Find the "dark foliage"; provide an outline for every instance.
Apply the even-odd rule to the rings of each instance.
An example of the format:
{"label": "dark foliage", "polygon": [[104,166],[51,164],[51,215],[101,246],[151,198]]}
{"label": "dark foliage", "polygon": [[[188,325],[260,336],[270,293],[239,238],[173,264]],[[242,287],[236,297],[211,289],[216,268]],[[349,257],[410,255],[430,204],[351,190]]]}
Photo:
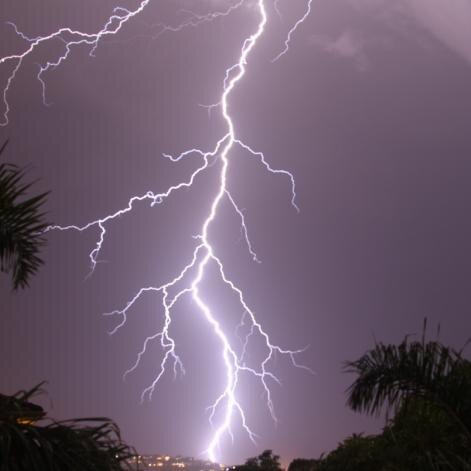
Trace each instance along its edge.
{"label": "dark foliage", "polygon": [[387,345],[380,343],[357,360],[346,364],[346,370],[358,376],[348,390],[348,403],[353,410],[376,415],[383,411],[396,413],[394,418],[385,429],[381,437],[383,457],[388,455],[388,462],[401,462],[404,469],[471,470],[471,362],[463,357],[463,350],[457,351],[445,346],[438,341],[426,341],[426,320],[421,341],[411,341],[408,336],[398,345]]}
{"label": "dark foliage", "polygon": [[[115,423],[106,418],[86,418],[58,422],[44,418],[44,412],[41,407],[35,405],[30,402],[31,397],[39,391],[39,386],[30,391],[17,393],[13,396],[0,396],[0,471],[119,471],[131,468],[127,461],[136,453],[122,441],[119,430]],[[34,422],[41,419],[41,425]]]}
{"label": "dark foliage", "polygon": [[[44,193],[31,197],[27,197],[33,183],[24,183],[25,170],[11,164],[0,163],[0,272],[11,273],[14,289],[26,287],[31,276],[37,272],[43,262],[39,255],[40,250],[45,241],[42,235],[47,225],[41,208],[48,193]],[[7,142],[0,149],[0,155],[4,152]]]}
{"label": "dark foliage", "polygon": [[279,460],[279,456],[273,454],[272,450],[266,450],[259,455],[259,456],[248,459],[245,464],[240,466],[236,467],[236,471],[282,471]]}
{"label": "dark foliage", "polygon": [[458,351],[445,346],[437,340],[426,342],[426,320],[420,341],[412,341],[408,335],[399,345],[387,345],[379,343],[357,360],[346,364],[346,371],[356,374],[356,378],[348,390],[348,403],[353,410],[377,415],[383,411],[394,416],[387,423],[381,434],[373,436],[353,435],[341,442],[335,450],[316,460],[295,459],[287,471],[471,471],[471,362],[463,356],[463,349]]}
{"label": "dark foliage", "polygon": [[423,398],[422,404],[431,403],[443,409],[461,428],[466,435],[471,439],[471,362],[462,356],[462,351],[456,351],[436,341],[425,342],[425,326],[422,341],[410,341],[407,336],[399,346],[379,343],[356,361],[346,363],[346,370],[357,375],[357,378],[348,390],[348,404],[353,410],[377,415],[385,407],[389,410],[407,406],[409,399]]}
{"label": "dark foliage", "polygon": [[297,458],[292,461],[288,467],[288,471],[317,471],[320,460],[314,459],[307,459]]}

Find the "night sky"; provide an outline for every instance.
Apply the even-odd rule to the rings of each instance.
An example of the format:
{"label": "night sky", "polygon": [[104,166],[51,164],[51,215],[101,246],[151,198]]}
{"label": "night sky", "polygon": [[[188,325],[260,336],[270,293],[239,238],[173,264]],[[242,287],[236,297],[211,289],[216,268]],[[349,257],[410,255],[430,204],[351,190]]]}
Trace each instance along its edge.
{"label": "night sky", "polygon": [[[287,463],[293,457],[316,457],[353,432],[377,432],[384,422],[355,414],[345,406],[345,390],[354,378],[341,372],[343,361],[356,359],[377,341],[399,342],[405,334],[420,332],[424,316],[429,319],[431,335],[440,322],[442,342],[461,348],[471,333],[471,90],[471,0],[314,0],[312,13],[293,37],[289,53],[273,64],[271,60],[282,48],[288,30],[305,10],[307,0],[279,0],[280,18],[266,0],[270,23],[249,60],[247,74],[229,101],[238,136],[265,155],[273,166],[291,171],[296,179],[299,214],[291,207],[289,180],[266,172],[257,160],[239,151],[232,152],[229,185],[245,215],[251,240],[262,263],[253,263],[241,236],[239,221],[226,202],[210,234],[232,279],[244,290],[246,298],[275,343],[291,349],[310,347],[297,359],[316,374],[294,368],[286,358],[278,357],[274,369],[283,384],[272,388],[278,426],[270,419],[259,383],[245,380],[240,393],[259,444],[254,446],[235,423],[235,445],[224,439],[219,459],[227,463],[239,462],[270,447]],[[8,277],[0,276],[0,390],[8,394],[46,380],[49,394],[40,400],[53,417],[108,416],[117,421],[126,440],[141,452],[200,456],[211,435],[207,410],[222,388],[224,372],[219,361],[219,345],[189,298],[178,304],[172,328],[187,374],[174,380],[171,373],[163,378],[150,402],[140,403],[140,393],[154,378],[163,353],[155,343],[138,369],[123,382],[122,373],[133,364],[145,338],[163,323],[159,295],[144,296],[130,312],[128,324],[113,337],[107,334],[120,320],[101,315],[124,306],[141,287],[165,282],[187,263],[217,184],[216,165],[190,189],[175,194],[162,205],[137,204],[133,212],[110,223],[98,266],[90,278],[89,256],[99,232],[48,232],[44,266],[26,291],[12,292]],[[46,74],[48,107],[42,104],[40,83],[35,79],[38,63],[56,59],[64,49],[60,40],[43,46],[23,64],[9,94],[10,125],[0,128],[0,143],[11,138],[4,160],[28,166],[30,179],[40,178],[35,190],[51,190],[47,205],[49,221],[58,224],[84,224],[126,206],[130,196],[162,191],[188,176],[199,162],[191,158],[174,165],[161,154],[176,154],[196,146],[209,150],[226,131],[218,109],[202,108],[219,100],[226,68],[236,62],[244,38],[256,28],[258,19],[252,0],[229,16],[192,28],[158,35],[160,22],[176,26],[185,17],[180,8],[190,8],[200,13],[227,8],[227,0],[156,0],[115,37],[103,40],[92,59],[87,48],[75,48],[65,64]],[[65,25],[90,32],[99,30],[117,3],[111,0],[70,2],[58,0],[2,0],[0,7],[0,57],[22,51],[26,44],[5,21],[13,21],[29,36],[45,35]],[[227,329],[233,332],[243,313],[210,269],[203,291]],[[0,65],[2,89],[12,68]],[[122,0],[119,5],[135,9],[137,0]]]}

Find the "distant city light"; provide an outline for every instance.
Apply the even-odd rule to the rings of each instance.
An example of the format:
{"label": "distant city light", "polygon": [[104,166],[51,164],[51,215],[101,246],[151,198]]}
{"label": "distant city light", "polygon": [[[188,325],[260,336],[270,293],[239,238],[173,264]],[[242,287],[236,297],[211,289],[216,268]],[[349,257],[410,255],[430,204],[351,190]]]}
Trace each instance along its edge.
{"label": "distant city light", "polygon": [[191,457],[184,457],[180,456],[172,457],[168,455],[136,455],[129,460],[129,464],[138,464],[141,470],[159,468],[163,471],[174,471],[178,468],[187,471],[226,471],[235,469],[235,465],[229,468],[225,465],[213,463],[212,461],[198,460]]}

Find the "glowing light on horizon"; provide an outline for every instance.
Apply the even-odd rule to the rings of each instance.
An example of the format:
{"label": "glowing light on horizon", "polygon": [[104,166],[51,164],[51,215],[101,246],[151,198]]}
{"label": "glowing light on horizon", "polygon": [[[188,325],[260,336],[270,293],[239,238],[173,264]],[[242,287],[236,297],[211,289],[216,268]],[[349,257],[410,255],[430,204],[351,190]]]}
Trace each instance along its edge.
{"label": "glowing light on horizon", "polygon": [[[159,286],[142,287],[124,307],[105,314],[109,316],[118,316],[120,320],[110,333],[114,334],[125,326],[128,314],[138,299],[149,292],[161,296],[164,319],[163,327],[146,338],[132,366],[124,373],[125,377],[135,371],[151,342],[158,341],[164,353],[154,380],[142,393],[140,400],[151,399],[160,380],[169,368],[177,375],[185,373],[184,365],[178,354],[175,341],[171,334],[172,311],[177,302],[185,296],[190,296],[194,303],[220,343],[221,355],[225,370],[225,387],[209,408],[209,420],[212,425],[221,410],[222,420],[214,426],[214,432],[206,450],[209,460],[215,461],[224,435],[232,436],[232,425],[236,416],[250,439],[255,442],[256,437],[237,395],[241,375],[247,374],[257,378],[263,389],[268,410],[273,420],[277,420],[270,387],[271,382],[281,383],[270,367],[276,353],[286,356],[296,368],[310,369],[296,362],[296,356],[305,349],[289,350],[272,343],[269,336],[257,319],[253,310],[247,303],[243,292],[227,274],[224,265],[216,251],[209,236],[209,229],[218,216],[221,203],[226,200],[238,216],[247,248],[253,260],[260,262],[250,240],[244,214],[228,187],[227,180],[230,164],[230,153],[237,147],[258,161],[271,174],[287,178],[290,188],[292,206],[297,210],[295,180],[293,174],[286,170],[273,168],[268,162],[263,153],[255,150],[238,138],[230,111],[229,100],[233,91],[246,75],[249,57],[264,33],[268,22],[267,0],[241,0],[232,4],[224,11],[200,15],[185,11],[189,18],[176,27],[161,25],[161,32],[176,31],[230,15],[233,11],[249,3],[254,6],[258,17],[256,28],[248,37],[244,38],[238,59],[226,70],[219,103],[208,108],[219,108],[227,131],[210,150],[190,149],[176,156],[163,154],[175,164],[188,157],[200,158],[200,164],[188,177],[160,193],[150,191],[131,197],[126,206],[101,218],[82,225],[51,226],[47,230],[73,230],[81,232],[94,228],[98,231],[98,239],[90,254],[91,273],[95,270],[107,233],[107,223],[132,211],[137,202],[148,201],[152,207],[161,204],[174,193],[182,189],[192,187],[200,175],[214,164],[220,165],[218,184],[209,212],[202,223],[200,233],[194,238],[195,244],[191,258],[169,281]],[[58,59],[47,61],[40,67],[37,77],[42,86],[43,102],[47,103],[44,73],[59,66],[68,59],[73,47],[83,45],[90,47],[90,55],[94,55],[103,37],[116,35],[129,20],[142,13],[151,0],[144,0],[133,10],[117,7],[98,32],[91,34],[64,27],[47,36],[29,37],[12,24],[16,34],[28,43],[29,47],[21,53],[0,58],[0,64],[14,64],[3,92],[4,111],[2,125],[7,124],[10,109],[8,93],[20,67],[39,45],[57,39],[64,42],[65,52]],[[201,285],[209,266],[215,267],[222,281],[236,297],[244,312],[241,324],[249,327],[244,339],[242,353],[238,354],[216,313],[211,309],[209,301],[201,295]],[[267,352],[256,368],[247,366],[245,360],[249,339],[257,335],[265,346]],[[312,0],[308,0],[306,12],[289,31],[284,48],[272,61],[277,60],[288,51],[292,36],[310,13]],[[274,10],[279,13],[280,0],[274,2]],[[176,289],[176,294],[170,294],[172,289]]]}

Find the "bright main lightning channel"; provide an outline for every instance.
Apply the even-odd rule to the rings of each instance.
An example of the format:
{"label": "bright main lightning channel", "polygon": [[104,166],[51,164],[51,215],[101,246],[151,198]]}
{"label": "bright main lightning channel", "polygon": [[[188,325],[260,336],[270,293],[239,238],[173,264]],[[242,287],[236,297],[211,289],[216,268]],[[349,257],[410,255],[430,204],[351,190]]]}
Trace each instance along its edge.
{"label": "bright main lightning channel", "polygon": [[[237,136],[229,105],[231,95],[246,74],[249,57],[264,33],[268,22],[267,9],[268,0],[239,0],[224,10],[201,15],[186,11],[189,18],[176,27],[162,26],[161,32],[178,31],[186,27],[193,27],[228,15],[247,4],[254,8],[259,19],[255,31],[244,39],[237,61],[225,71],[222,94],[218,103],[227,132],[221,137],[212,150],[191,149],[175,157],[165,154],[166,158],[176,163],[190,155],[201,158],[201,163],[187,179],[171,186],[162,193],[147,192],[130,198],[126,207],[84,225],[52,226],[47,230],[75,230],[81,232],[97,227],[99,235],[95,246],[90,254],[91,272],[95,269],[107,232],[107,223],[133,210],[135,203],[148,200],[152,205],[161,204],[176,191],[193,186],[200,175],[216,162],[220,167],[218,185],[208,213],[202,224],[191,259],[171,280],[160,286],[143,287],[123,308],[106,314],[120,316],[120,321],[111,333],[115,333],[126,324],[128,312],[139,298],[149,292],[157,293],[161,297],[164,320],[162,328],[146,338],[134,364],[125,372],[125,376],[133,372],[138,366],[150,343],[158,340],[164,352],[157,375],[152,382],[142,393],[142,400],[152,395],[160,379],[170,367],[175,374],[184,373],[184,366],[176,350],[176,344],[171,335],[172,311],[176,303],[184,296],[190,296],[204,319],[211,327],[220,344],[220,353],[225,369],[225,386],[210,408],[210,421],[212,425],[217,412],[224,418],[214,426],[214,431],[206,449],[208,458],[214,462],[223,437],[227,434],[232,435],[233,418],[238,416],[243,428],[253,442],[256,438],[245,412],[237,397],[240,375],[247,374],[258,379],[264,391],[269,412],[276,422],[276,417],[271,395],[270,382],[280,382],[270,368],[271,361],[276,353],[287,356],[295,367],[309,369],[296,362],[295,356],[304,350],[288,350],[273,344],[246,301],[242,290],[227,276],[225,268],[208,235],[210,227],[217,218],[221,203],[226,199],[239,217],[246,244],[253,259],[259,261],[250,241],[244,215],[228,188],[227,183],[231,152],[237,147],[259,160],[269,173],[287,177],[291,187],[291,200],[293,207],[297,209],[294,177],[289,171],[272,168],[263,154],[241,141]],[[64,53],[56,59],[44,61],[36,77],[42,85],[43,99],[46,104],[46,84],[44,78],[46,72],[60,66],[70,55],[73,47],[88,46],[92,56],[104,37],[117,35],[124,25],[145,10],[151,0],[144,0],[133,10],[117,6],[100,31],[93,33],[88,33],[64,27],[47,36],[29,37],[12,24],[17,35],[26,41],[28,46],[23,52],[0,58],[0,65],[11,67],[3,93],[4,111],[2,125],[8,124],[10,108],[8,94],[20,68],[41,44],[58,39],[64,43]],[[207,269],[211,265],[215,265],[221,279],[235,294],[244,312],[242,324],[249,328],[244,340],[241,353],[231,344],[230,337],[223,329],[217,314],[211,309],[209,301],[203,298],[200,288]],[[245,361],[249,340],[256,335],[262,340],[266,348],[266,355],[255,368],[248,367]],[[283,49],[272,61],[276,61],[288,52],[293,34],[306,19],[311,11],[312,0],[307,0],[307,10],[289,31]],[[273,7],[279,14],[280,0],[275,0]],[[176,288],[176,294],[170,296],[170,288]]]}

